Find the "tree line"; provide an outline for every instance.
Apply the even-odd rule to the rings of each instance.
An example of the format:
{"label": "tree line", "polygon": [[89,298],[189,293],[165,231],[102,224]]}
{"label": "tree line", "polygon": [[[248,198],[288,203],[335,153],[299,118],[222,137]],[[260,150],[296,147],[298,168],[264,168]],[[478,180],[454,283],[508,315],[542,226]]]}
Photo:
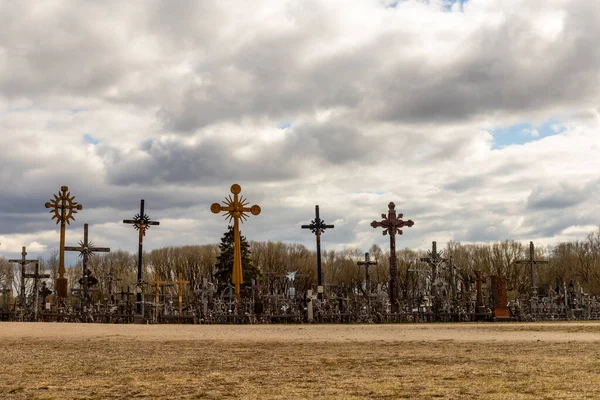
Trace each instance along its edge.
{"label": "tree line", "polygon": [[[144,281],[152,282],[158,273],[160,280],[175,281],[180,272],[189,283],[185,290],[188,298],[199,298],[207,284],[213,284],[218,293],[225,289],[231,271],[226,269],[230,262],[226,255],[226,232],[220,244],[165,247],[145,252],[143,260]],[[440,274],[464,281],[473,276],[475,270],[481,271],[485,276],[498,275],[506,277],[511,295],[524,295],[531,292],[530,266],[516,263],[529,258],[529,245],[512,240],[481,244],[464,244],[450,241],[443,250],[443,257],[453,260],[441,268]],[[251,275],[244,275],[245,286],[250,287],[252,278],[265,294],[277,293],[288,272],[297,271],[294,283],[298,295],[316,286],[316,252],[300,244],[293,243],[248,241],[244,238],[244,267]],[[600,228],[583,239],[560,243],[556,245],[536,248],[535,259],[547,260],[548,264],[536,266],[536,283],[538,287],[553,287],[572,280],[580,285],[586,294],[600,296]],[[364,249],[323,250],[322,259],[326,291],[331,294],[387,292],[389,268],[389,251],[373,244],[368,250],[371,259],[378,264],[369,268],[370,288],[365,285],[365,267],[356,264],[364,258]],[[96,254],[88,261],[88,267],[98,280],[96,298],[118,297],[122,289],[135,288],[137,269],[137,254],[119,250]],[[426,272],[428,267],[421,259],[427,255],[425,251],[402,249],[397,252],[399,292],[401,297],[409,298],[423,292],[426,279],[421,271]],[[20,288],[20,265],[11,263],[0,257],[0,289],[11,287],[16,296]],[[54,277],[58,276],[58,251],[54,250],[46,259],[39,258],[41,268]],[[81,260],[67,269],[66,275],[72,287],[77,287],[82,274]],[[32,283],[29,279],[26,290],[31,291]],[[47,282],[52,290],[53,279]]]}

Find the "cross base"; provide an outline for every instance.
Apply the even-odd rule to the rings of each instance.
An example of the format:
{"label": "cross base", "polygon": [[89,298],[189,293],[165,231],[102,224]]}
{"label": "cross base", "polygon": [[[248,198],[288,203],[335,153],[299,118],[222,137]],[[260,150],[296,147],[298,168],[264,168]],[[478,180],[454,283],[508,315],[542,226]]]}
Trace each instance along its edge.
{"label": "cross base", "polygon": [[57,278],[55,283],[56,287],[56,293],[58,297],[62,298],[66,298],[67,296],[67,292],[68,282],[67,278],[62,277],[58,277],[60,278]]}

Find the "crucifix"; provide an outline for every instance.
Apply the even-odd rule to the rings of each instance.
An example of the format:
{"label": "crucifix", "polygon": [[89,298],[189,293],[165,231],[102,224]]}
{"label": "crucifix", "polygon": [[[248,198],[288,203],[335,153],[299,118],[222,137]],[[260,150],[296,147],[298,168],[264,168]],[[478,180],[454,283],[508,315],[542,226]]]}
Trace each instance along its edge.
{"label": "crucifix", "polygon": [[319,213],[319,205],[315,205],[315,219],[311,221],[311,223],[307,225],[301,225],[301,229],[310,229],[312,233],[314,233],[316,237],[317,255],[317,272],[318,284],[317,288],[318,298],[321,299],[323,294],[322,275],[321,252],[321,242],[320,238],[322,233],[327,229],[333,229],[335,225],[328,225],[320,218]]}
{"label": "crucifix", "polygon": [[39,261],[35,261],[35,268],[34,273],[24,274],[23,276],[26,278],[34,278],[34,283],[33,292],[35,296],[34,311],[34,320],[37,321],[38,312],[39,304],[39,298],[38,283],[40,279],[50,278],[51,274],[44,274],[39,272]]}
{"label": "crucifix", "polygon": [[397,261],[395,247],[395,234],[403,235],[401,228],[405,226],[411,227],[415,224],[412,220],[402,221],[403,213],[396,215],[395,206],[394,202],[390,202],[388,206],[388,215],[382,214],[382,222],[374,221],[370,224],[373,228],[384,227],[383,235],[390,235],[390,256],[389,261],[390,267],[389,290],[389,295],[392,313],[398,312],[399,307],[397,302],[398,298],[397,267]]}
{"label": "crucifix", "polygon": [[448,259],[442,257],[442,252],[437,252],[437,245],[436,241],[432,242],[432,250],[427,252],[427,257],[420,258],[420,261],[428,263],[431,268],[430,295],[430,297],[433,293],[434,287],[437,276],[439,266],[443,263],[448,262]]}
{"label": "crucifix", "polygon": [[183,280],[182,275],[182,273],[178,273],[178,280],[173,282],[177,285],[178,289],[179,312],[179,316],[183,315],[182,314],[182,301],[183,285],[185,284],[189,284],[190,282],[191,281]]}
{"label": "crucifix", "polygon": [[21,317],[23,317],[26,299],[25,292],[25,279],[26,275],[25,270],[25,266],[30,263],[37,263],[39,260],[27,260],[26,257],[27,253],[26,250],[26,246],[23,246],[21,255],[22,255],[21,259],[11,259],[7,261],[14,263],[17,263],[21,265],[21,282],[20,293],[21,313]]}
{"label": "crucifix", "polygon": [[531,275],[532,298],[537,296],[537,289],[535,285],[535,275],[534,268],[536,264],[548,264],[548,261],[544,260],[535,260],[535,248],[533,243],[531,240],[529,251],[529,259],[516,261],[517,264],[526,264],[530,265]]}
{"label": "crucifix", "polygon": [[110,252],[110,248],[102,247],[95,247],[92,241],[88,241],[88,225],[87,222],[84,226],[84,236],[83,241],[79,241],[79,246],[65,246],[64,249],[66,251],[76,251],[80,252],[79,257],[82,257],[83,300],[86,301],[88,300],[88,287],[89,275],[87,267],[88,262],[89,258],[96,252]]}
{"label": "crucifix", "polygon": [[254,205],[247,207],[248,203],[247,199],[242,196],[238,196],[241,191],[241,187],[237,184],[233,184],[230,189],[233,195],[233,199],[229,194],[223,202],[224,206],[218,203],[213,203],[210,208],[213,213],[217,214],[223,211],[225,217],[230,223],[233,218],[234,224],[234,254],[232,278],[232,282],[235,286],[236,295],[239,301],[240,290],[240,286],[243,282],[241,251],[241,243],[239,227],[240,219],[242,223],[248,218],[247,211],[256,216],[260,214],[261,210],[260,206]]}
{"label": "crucifix", "polygon": [[[370,295],[371,292],[370,287],[370,280],[369,267],[372,266],[377,265],[377,261],[372,261],[371,262],[369,253],[367,252],[364,256],[364,261],[359,261],[358,260],[357,265],[361,266],[365,265],[365,283],[366,287],[367,295]],[[369,296],[369,300],[370,302],[370,298]]]}
{"label": "crucifix", "polygon": [[65,299],[67,295],[67,280],[64,276],[65,272],[64,260],[65,242],[65,230],[66,224],[70,224],[70,220],[75,220],[74,214],[75,214],[80,210],[82,210],[82,205],[74,201],[75,196],[71,196],[67,186],[62,186],[58,195],[55,194],[53,199],[45,203],[46,208],[51,209],[49,213],[54,213],[52,219],[56,219],[56,224],[60,224],[60,236],[59,259],[59,276],[56,280],[56,286],[55,284],[56,293],[59,298]]}
{"label": "crucifix", "polygon": [[134,228],[139,231],[139,239],[138,256],[137,269],[136,308],[137,314],[142,314],[142,288],[143,284],[142,277],[142,265],[143,243],[143,238],[150,226],[154,226],[159,225],[159,221],[152,221],[147,214],[144,213],[144,209],[145,201],[142,199],[140,203],[140,213],[135,215],[133,219],[127,219],[123,220],[123,223],[132,224]]}

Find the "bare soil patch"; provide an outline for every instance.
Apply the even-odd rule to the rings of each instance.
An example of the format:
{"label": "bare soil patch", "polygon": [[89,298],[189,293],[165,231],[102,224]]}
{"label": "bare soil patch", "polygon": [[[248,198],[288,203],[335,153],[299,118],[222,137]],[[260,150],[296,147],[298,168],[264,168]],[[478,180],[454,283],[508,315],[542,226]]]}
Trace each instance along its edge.
{"label": "bare soil patch", "polygon": [[343,325],[195,325],[120,325],[33,323],[0,323],[0,399],[213,399],[230,398],[253,399],[302,399],[316,397],[323,399],[385,399],[408,398],[431,399],[598,399],[600,393],[600,323],[584,323]]}

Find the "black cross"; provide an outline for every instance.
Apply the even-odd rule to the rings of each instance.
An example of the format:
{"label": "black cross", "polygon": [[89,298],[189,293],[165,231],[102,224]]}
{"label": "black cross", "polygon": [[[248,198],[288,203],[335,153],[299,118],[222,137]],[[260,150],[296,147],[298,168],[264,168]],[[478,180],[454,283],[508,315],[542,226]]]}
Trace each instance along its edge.
{"label": "black cross", "polygon": [[34,278],[34,284],[33,293],[35,294],[35,298],[34,315],[35,321],[37,321],[38,309],[39,305],[39,301],[38,283],[40,279],[50,278],[52,276],[49,274],[44,274],[39,272],[39,261],[35,261],[35,268],[34,273],[30,273],[22,275],[26,278]]}
{"label": "black cross", "polygon": [[398,312],[399,308],[397,303],[398,295],[397,272],[397,261],[395,247],[395,234],[403,235],[401,228],[405,226],[411,227],[415,224],[412,220],[404,221],[402,220],[403,214],[401,213],[396,216],[395,205],[392,201],[388,205],[388,214],[382,214],[382,222],[374,221],[370,224],[373,228],[384,227],[383,235],[390,235],[390,262],[389,295],[391,306],[391,311],[394,313]]}
{"label": "black cross", "polygon": [[520,264],[526,264],[530,265],[531,275],[532,298],[536,296],[536,288],[535,283],[534,266],[537,264],[548,264],[548,261],[544,260],[535,260],[535,248],[533,242],[530,242],[529,260],[520,260],[515,263]]}
{"label": "black cross", "polygon": [[317,290],[319,298],[322,298],[323,287],[322,284],[321,256],[320,235],[327,229],[333,229],[335,225],[328,225],[320,218],[319,213],[319,205],[315,205],[315,219],[311,221],[311,224],[307,225],[301,225],[301,229],[310,229],[312,233],[316,234],[317,254],[317,263],[318,285],[318,290]]}
{"label": "black cross", "polygon": [[364,265],[365,267],[365,276],[366,288],[367,294],[370,294],[370,280],[369,267],[375,265],[377,265],[377,261],[370,261],[370,256],[368,252],[364,254],[364,261],[360,261],[356,264],[360,266]]}
{"label": "black cross", "polygon": [[133,219],[123,220],[123,223],[132,224],[134,228],[139,231],[138,263],[137,274],[138,287],[136,290],[137,294],[136,299],[136,305],[137,313],[141,315],[142,309],[142,295],[141,290],[143,282],[142,281],[142,265],[143,243],[143,238],[148,228],[153,225],[159,225],[159,221],[152,221],[147,214],[144,213],[144,206],[145,202],[142,198],[140,205],[140,213],[135,215]]}
{"label": "black cross", "polygon": [[25,266],[30,263],[37,263],[39,260],[27,260],[26,257],[27,254],[25,245],[23,246],[21,256],[22,254],[22,259],[11,259],[7,261],[14,263],[17,263],[21,265],[21,286],[20,299],[22,309],[22,313],[25,306],[25,298],[26,300],[25,293]]}
{"label": "black cross", "polygon": [[442,252],[437,252],[437,245],[436,241],[432,242],[432,250],[427,252],[427,257],[420,258],[420,261],[428,263],[431,268],[431,278],[430,283],[431,285],[430,296],[433,289],[433,285],[434,285],[437,278],[438,269],[441,264],[450,261],[447,259],[442,257]]}
{"label": "black cross", "polygon": [[84,226],[84,237],[83,241],[79,241],[79,246],[65,246],[65,251],[76,251],[80,252],[80,257],[82,257],[82,278],[83,294],[84,300],[88,299],[88,289],[89,284],[90,274],[87,267],[89,257],[93,256],[94,252],[110,252],[110,248],[102,247],[95,247],[91,241],[88,241],[88,226],[87,222]]}

